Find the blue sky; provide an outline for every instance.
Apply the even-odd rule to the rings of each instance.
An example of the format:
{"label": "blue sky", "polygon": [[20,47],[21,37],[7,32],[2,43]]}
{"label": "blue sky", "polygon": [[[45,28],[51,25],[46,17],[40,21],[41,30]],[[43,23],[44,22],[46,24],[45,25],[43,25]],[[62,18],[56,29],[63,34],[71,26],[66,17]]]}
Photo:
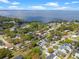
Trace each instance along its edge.
{"label": "blue sky", "polygon": [[0,10],[79,10],[79,0],[0,0]]}

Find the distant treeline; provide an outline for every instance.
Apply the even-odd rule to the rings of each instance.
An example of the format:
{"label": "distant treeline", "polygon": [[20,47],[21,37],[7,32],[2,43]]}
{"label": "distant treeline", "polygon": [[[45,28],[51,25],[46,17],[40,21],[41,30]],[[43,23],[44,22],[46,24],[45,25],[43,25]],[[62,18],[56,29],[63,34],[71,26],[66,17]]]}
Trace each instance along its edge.
{"label": "distant treeline", "polygon": [[[37,20],[27,21],[22,20],[24,19],[14,18],[2,16],[0,16],[0,24],[4,22],[16,21],[14,22],[19,23],[23,23],[36,22],[43,22],[41,20]],[[67,20],[55,18],[53,19],[52,20],[47,23],[49,23],[60,22],[58,23],[65,22],[79,22],[79,20],[75,19],[77,20],[73,19],[75,20]]]}

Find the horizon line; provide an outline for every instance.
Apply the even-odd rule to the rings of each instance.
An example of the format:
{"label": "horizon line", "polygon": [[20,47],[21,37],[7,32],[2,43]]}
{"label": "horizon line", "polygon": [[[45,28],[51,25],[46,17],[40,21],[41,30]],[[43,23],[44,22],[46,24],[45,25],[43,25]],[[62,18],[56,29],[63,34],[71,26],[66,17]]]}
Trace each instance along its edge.
{"label": "horizon line", "polygon": [[1,10],[0,8],[0,11],[79,11],[79,10],[22,10],[16,9],[18,10],[14,9],[13,10],[11,9],[3,9]]}

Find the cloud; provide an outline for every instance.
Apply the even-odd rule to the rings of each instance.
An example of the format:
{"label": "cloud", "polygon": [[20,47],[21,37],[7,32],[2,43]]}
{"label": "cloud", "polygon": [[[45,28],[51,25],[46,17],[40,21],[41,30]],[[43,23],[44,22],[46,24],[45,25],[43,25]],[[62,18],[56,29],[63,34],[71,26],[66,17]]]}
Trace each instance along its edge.
{"label": "cloud", "polygon": [[50,2],[43,4],[40,5],[30,6],[26,9],[31,10],[67,10],[68,7],[59,5],[58,3]]}
{"label": "cloud", "polygon": [[10,1],[8,0],[0,0],[0,2],[6,3],[10,3]]}
{"label": "cloud", "polygon": [[11,4],[14,5],[19,5],[21,3],[19,2],[15,2],[17,1],[12,2],[8,0],[0,0],[0,2],[5,3]]}
{"label": "cloud", "polygon": [[23,10],[24,8],[18,6],[12,5],[13,6],[9,6],[8,9],[12,9],[19,10]]}
{"label": "cloud", "polygon": [[56,7],[58,8],[54,8],[57,10],[67,10],[68,7]]}
{"label": "cloud", "polygon": [[16,2],[10,3],[13,5],[19,5],[21,3],[14,1]]}
{"label": "cloud", "polygon": [[47,9],[43,6],[29,6],[28,9],[37,10],[44,10]]}
{"label": "cloud", "polygon": [[10,0],[0,0],[1,3],[7,3],[8,5],[7,4],[8,7],[7,8],[3,7],[2,6],[4,5],[0,6],[0,9],[25,9],[23,8],[19,6],[17,6],[21,3],[16,1],[11,2]]}
{"label": "cloud", "polygon": [[67,3],[63,3],[66,4],[71,4],[69,2],[65,2]]}
{"label": "cloud", "polygon": [[51,6],[56,7],[60,5],[57,3],[51,2],[47,2],[49,3],[43,4],[47,6]]}
{"label": "cloud", "polygon": [[[10,0],[0,0],[0,2],[8,3],[9,7],[8,5],[8,10],[9,9],[17,10],[15,9],[20,10],[65,10],[76,9],[76,8],[71,6],[70,8],[69,5],[70,4],[74,4],[79,3],[78,1],[66,2],[65,1],[64,5],[60,5],[60,3],[56,2],[48,2],[43,4],[35,5],[26,6],[26,8],[24,5],[24,7],[20,5],[22,3],[20,2],[15,1],[11,2]],[[2,7],[0,7],[0,9],[4,8]],[[7,8],[4,7],[6,10]],[[68,6],[67,7],[67,5],[68,5]]]}
{"label": "cloud", "polygon": [[[47,8],[47,6],[50,7],[51,9],[60,10],[66,10],[68,8],[65,6],[60,6],[57,2],[53,3],[55,2],[49,2],[45,4],[44,4]],[[67,2],[67,4],[68,4],[68,3]]]}
{"label": "cloud", "polygon": [[79,3],[79,1],[72,1],[72,3]]}
{"label": "cloud", "polygon": [[79,3],[79,1],[73,1],[71,2],[67,2],[63,4],[74,4]]}
{"label": "cloud", "polygon": [[17,6],[11,6],[7,7],[11,9],[12,8],[17,8]]}

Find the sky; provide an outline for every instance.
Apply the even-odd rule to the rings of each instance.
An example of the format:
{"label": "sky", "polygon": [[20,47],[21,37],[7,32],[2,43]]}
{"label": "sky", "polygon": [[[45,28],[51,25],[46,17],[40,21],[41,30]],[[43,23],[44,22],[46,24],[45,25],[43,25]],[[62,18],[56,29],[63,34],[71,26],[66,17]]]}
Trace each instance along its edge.
{"label": "sky", "polygon": [[0,10],[79,10],[79,0],[0,0]]}

